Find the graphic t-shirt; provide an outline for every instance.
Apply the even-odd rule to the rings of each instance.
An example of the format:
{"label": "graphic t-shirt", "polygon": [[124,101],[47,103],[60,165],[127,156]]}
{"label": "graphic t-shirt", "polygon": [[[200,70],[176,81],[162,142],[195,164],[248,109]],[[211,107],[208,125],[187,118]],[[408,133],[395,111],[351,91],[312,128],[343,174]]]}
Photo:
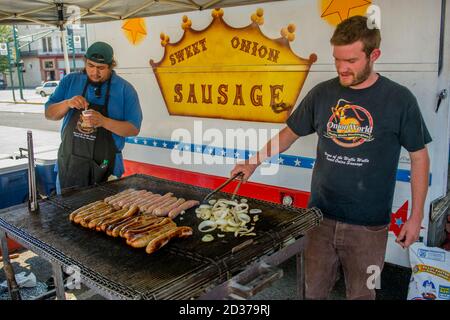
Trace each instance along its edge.
{"label": "graphic t-shirt", "polygon": [[390,221],[397,169],[401,146],[410,152],[421,150],[431,139],[420,112],[416,98],[408,89],[380,75],[378,80],[368,88],[358,90],[341,86],[338,78],[321,83],[310,91],[287,121],[287,126],[301,137],[316,132],[319,138],[311,185],[310,207],[318,207],[323,213],[325,217],[351,224],[371,226],[386,224]]}

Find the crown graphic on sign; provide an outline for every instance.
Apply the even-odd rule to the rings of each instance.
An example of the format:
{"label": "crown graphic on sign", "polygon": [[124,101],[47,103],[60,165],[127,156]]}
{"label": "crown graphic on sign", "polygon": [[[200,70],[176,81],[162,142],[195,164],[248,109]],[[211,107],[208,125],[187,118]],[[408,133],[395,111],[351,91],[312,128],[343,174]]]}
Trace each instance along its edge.
{"label": "crown graphic on sign", "polygon": [[270,39],[263,34],[260,27],[264,22],[264,12],[260,8],[251,16],[252,24],[242,28],[231,27],[223,20],[224,10],[215,8],[212,12],[213,20],[204,30],[194,30],[190,19],[184,15],[181,25],[184,31],[182,38],[177,43],[171,43],[168,35],[161,33],[161,44],[165,49],[163,57],[159,62],[150,61],[168,110],[169,114],[174,115],[278,123],[285,122],[298,98],[311,66],[317,59],[316,54],[311,54],[308,60],[300,57],[291,51],[290,42],[295,40],[295,25],[291,24],[281,30],[281,37],[277,39]]}

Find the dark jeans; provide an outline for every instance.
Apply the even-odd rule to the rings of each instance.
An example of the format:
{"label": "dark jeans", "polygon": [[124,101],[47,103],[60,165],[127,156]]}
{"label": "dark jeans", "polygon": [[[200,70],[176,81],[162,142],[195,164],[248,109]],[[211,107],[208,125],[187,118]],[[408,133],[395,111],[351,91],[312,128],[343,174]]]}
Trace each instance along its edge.
{"label": "dark jeans", "polygon": [[369,287],[367,283],[375,284],[372,280],[374,273],[373,269],[378,267],[379,274],[383,268],[388,234],[388,225],[378,226],[373,227],[353,225],[324,218],[321,224],[308,233],[305,253],[306,269],[306,299],[327,299],[336,282],[339,265],[342,266],[345,279],[347,299],[356,299],[375,300],[375,290]]}

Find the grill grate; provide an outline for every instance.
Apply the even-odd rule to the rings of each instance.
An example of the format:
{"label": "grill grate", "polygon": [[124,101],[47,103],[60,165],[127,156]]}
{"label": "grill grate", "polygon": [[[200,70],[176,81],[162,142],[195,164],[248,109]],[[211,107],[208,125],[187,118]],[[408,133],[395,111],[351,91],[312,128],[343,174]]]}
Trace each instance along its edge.
{"label": "grill grate", "polygon": [[[178,197],[200,200],[211,190],[143,175],[135,175],[96,186],[70,191],[61,196],[54,197],[41,201],[39,214],[30,214],[26,206],[18,206],[0,211],[0,227],[18,241],[50,260],[66,266],[76,266],[80,268],[82,279],[105,296],[120,299],[188,299],[199,296],[209,289],[225,281],[262,256],[273,253],[291,241],[303,235],[321,221],[322,215],[318,209],[300,209],[288,207],[253,199],[247,199],[251,208],[259,208],[263,210],[256,225],[257,236],[236,238],[231,233],[211,243],[203,243],[200,239],[204,235],[197,231],[198,220],[193,208],[186,212],[182,221],[178,218],[174,221],[179,225],[188,225],[194,229],[194,235],[186,239],[174,239],[167,245],[152,255],[147,255],[143,249],[135,249],[126,245],[123,239],[111,238],[105,234],[82,228],[68,221],[68,214],[83,205],[106,197],[127,188],[145,189],[160,193],[172,192]],[[229,197],[228,193],[219,193],[217,197]]]}

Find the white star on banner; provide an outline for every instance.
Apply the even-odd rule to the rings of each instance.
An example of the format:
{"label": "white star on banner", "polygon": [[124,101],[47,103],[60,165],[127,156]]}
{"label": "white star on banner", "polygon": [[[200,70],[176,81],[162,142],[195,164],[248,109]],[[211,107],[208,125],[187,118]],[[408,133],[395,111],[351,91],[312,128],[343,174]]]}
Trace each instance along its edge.
{"label": "white star on banner", "polygon": [[298,159],[296,159],[295,162],[295,166],[300,166],[301,165],[301,161]]}
{"label": "white star on banner", "polygon": [[157,142],[155,141],[154,140],[153,144],[156,148],[157,145]]}
{"label": "white star on banner", "polygon": [[165,148],[167,147],[167,143],[164,142],[163,145],[164,149]]}
{"label": "white star on banner", "polygon": [[145,138],[143,141],[144,146],[145,145],[147,145],[147,140]]}
{"label": "white star on banner", "polygon": [[239,152],[235,152],[234,156],[235,154],[235,158],[238,158],[236,159],[240,158],[240,156]]}
{"label": "white star on banner", "polygon": [[213,153],[213,149],[211,148],[209,148],[208,151],[209,154],[212,154]]}
{"label": "white star on banner", "polygon": [[134,140],[134,143],[138,143],[138,139],[136,137]]}
{"label": "white star on banner", "polygon": [[283,164],[284,160],[283,158],[279,157],[278,159],[278,163],[281,164]]}
{"label": "white star on banner", "polygon": [[221,150],[221,155],[223,156],[227,155],[226,154],[225,150]]}
{"label": "white star on banner", "polygon": [[177,144],[175,145],[174,145],[173,149],[178,149],[179,145]]}

